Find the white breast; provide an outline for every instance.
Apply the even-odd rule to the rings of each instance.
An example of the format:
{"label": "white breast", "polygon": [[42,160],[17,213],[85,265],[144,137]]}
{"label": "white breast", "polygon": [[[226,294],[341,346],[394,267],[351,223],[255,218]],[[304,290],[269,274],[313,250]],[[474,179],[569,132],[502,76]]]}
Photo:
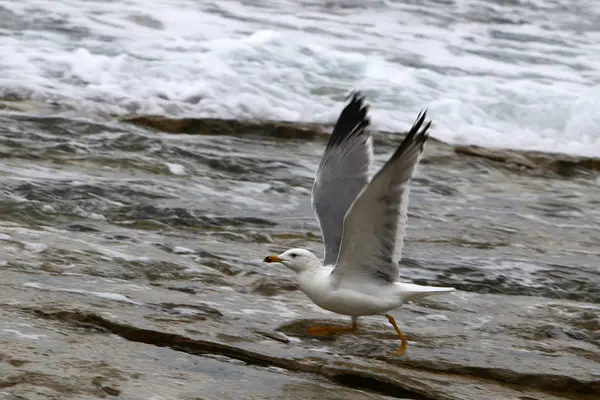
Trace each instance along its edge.
{"label": "white breast", "polygon": [[398,298],[389,295],[380,291],[377,295],[355,290],[354,288],[339,287],[335,288],[332,284],[330,276],[330,270],[326,269],[318,269],[299,273],[297,278],[300,289],[316,304],[322,308],[342,315],[359,316],[379,314],[389,311],[402,305]]}

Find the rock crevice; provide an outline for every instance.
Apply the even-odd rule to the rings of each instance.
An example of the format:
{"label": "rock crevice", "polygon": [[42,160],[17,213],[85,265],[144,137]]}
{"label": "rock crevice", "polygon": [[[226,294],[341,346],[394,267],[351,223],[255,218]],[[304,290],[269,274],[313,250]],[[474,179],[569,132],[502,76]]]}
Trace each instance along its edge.
{"label": "rock crevice", "polygon": [[[276,357],[213,341],[194,339],[178,334],[143,328],[108,319],[97,314],[79,310],[64,310],[52,311],[36,309],[32,311],[36,316],[59,321],[105,333],[115,334],[127,340],[171,349],[198,356],[209,355],[217,355],[241,361],[247,364],[262,367],[279,367],[290,371],[319,374],[338,384],[351,388],[399,398],[411,398],[417,400],[442,400],[454,398],[425,386],[422,379],[411,379],[412,374],[429,374],[431,379],[440,373],[444,376],[451,375],[459,379],[486,381],[493,381],[497,384],[553,392],[552,394],[563,393],[570,398],[579,398],[584,399],[600,393],[600,382],[582,382],[570,377],[530,374],[520,374],[516,372],[492,368],[487,368],[435,365],[431,363],[413,363],[405,361],[392,361],[399,369],[394,371],[388,370],[380,374],[365,370],[360,367],[347,364],[338,364],[320,359],[284,358]],[[382,361],[389,364],[390,360],[373,360]]]}

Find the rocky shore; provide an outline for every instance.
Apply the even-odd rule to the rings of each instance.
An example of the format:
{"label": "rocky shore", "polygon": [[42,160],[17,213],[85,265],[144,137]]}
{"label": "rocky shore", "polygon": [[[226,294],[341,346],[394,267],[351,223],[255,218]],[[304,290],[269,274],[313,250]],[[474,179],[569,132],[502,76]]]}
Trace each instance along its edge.
{"label": "rocky shore", "polygon": [[[260,262],[265,255],[298,245],[322,254],[319,230],[310,208],[310,186],[330,127],[282,122],[199,119],[169,119],[156,116],[94,116],[83,119],[55,106],[7,99],[0,102],[0,300],[0,397],[11,399],[314,399],[517,400],[597,399],[600,395],[600,159],[453,145],[429,140],[412,192],[402,277],[409,282],[458,287],[456,294],[411,303],[393,312],[410,343],[405,356],[396,355],[397,338],[384,317],[362,318],[357,333],[315,338],[305,331],[310,324],[348,323],[344,318],[318,309],[297,289],[289,270]],[[377,163],[381,163],[403,135],[379,131],[375,134]]]}

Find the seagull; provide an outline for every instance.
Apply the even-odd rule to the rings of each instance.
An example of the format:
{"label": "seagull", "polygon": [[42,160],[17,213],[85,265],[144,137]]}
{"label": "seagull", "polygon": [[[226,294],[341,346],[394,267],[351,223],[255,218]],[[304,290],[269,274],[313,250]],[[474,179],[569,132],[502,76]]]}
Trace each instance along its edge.
{"label": "seagull", "polygon": [[455,288],[423,286],[399,281],[399,267],[406,224],[411,180],[423,151],[431,121],[424,123],[427,111],[421,111],[406,137],[382,168],[370,178],[370,173],[373,163],[373,151],[372,138],[367,129],[369,125],[368,106],[359,92],[354,92],[337,120],[319,165],[312,191],[312,207],[321,229],[325,250],[324,262],[307,249],[294,248],[276,256],[266,256],[265,263],[280,263],[295,272],[299,288],[317,305],[326,310],[353,318],[351,326],[314,326],[307,330],[316,335],[357,331],[360,316],[385,315],[401,341],[398,351],[401,355],[405,353],[408,343],[390,312],[409,301],[426,296],[453,292]]}

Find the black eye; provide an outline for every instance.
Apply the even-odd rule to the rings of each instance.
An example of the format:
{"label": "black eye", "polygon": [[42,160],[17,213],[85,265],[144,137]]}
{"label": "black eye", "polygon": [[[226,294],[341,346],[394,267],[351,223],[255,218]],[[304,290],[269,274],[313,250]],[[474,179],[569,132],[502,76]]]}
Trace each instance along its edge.
{"label": "black eye", "polygon": [[295,253],[291,253],[293,254],[290,254],[292,258],[296,258],[297,256],[297,254]]}

